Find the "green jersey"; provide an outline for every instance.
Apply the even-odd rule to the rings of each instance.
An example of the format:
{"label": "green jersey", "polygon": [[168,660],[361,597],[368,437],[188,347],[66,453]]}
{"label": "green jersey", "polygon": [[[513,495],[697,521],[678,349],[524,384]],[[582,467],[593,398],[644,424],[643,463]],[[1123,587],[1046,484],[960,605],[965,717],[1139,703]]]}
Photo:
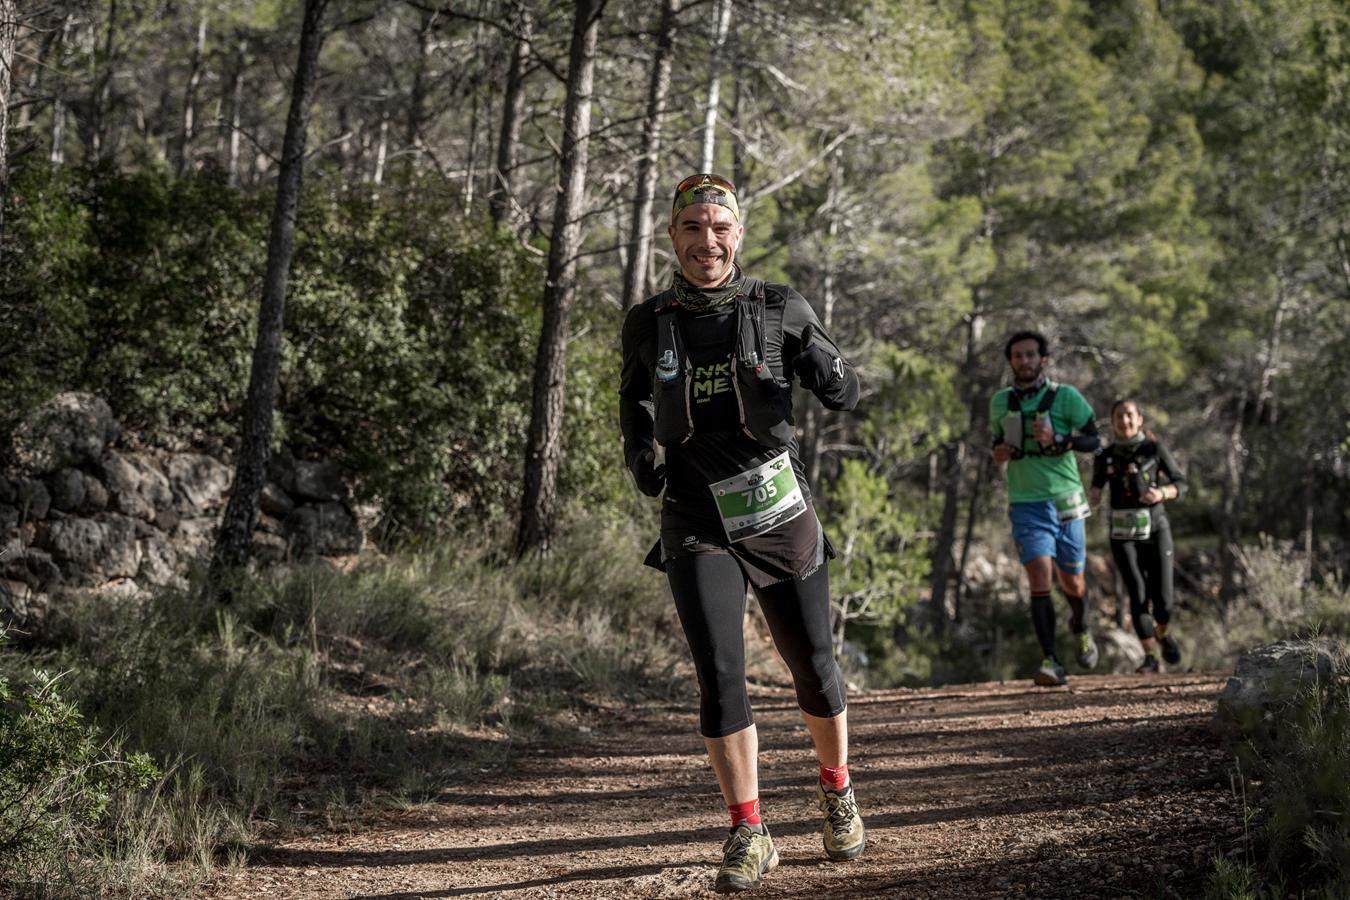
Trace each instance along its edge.
{"label": "green jersey", "polygon": [[[1032,425],[1037,409],[1050,385],[1049,381],[1034,394],[1021,400],[1020,407],[1024,415],[1025,429],[1021,443],[1025,456],[1009,461],[1007,469],[1009,500],[1014,503],[1052,500],[1083,489],[1076,459],[1072,451],[1054,456],[1041,455],[1041,449],[1032,435]],[[1092,408],[1077,389],[1069,385],[1056,385],[1056,392],[1049,414],[1054,433],[1067,436],[1086,425],[1094,416]],[[994,395],[990,404],[990,418],[996,438],[1007,440],[1004,422],[1009,413],[1008,398],[1012,388],[1004,388]]]}

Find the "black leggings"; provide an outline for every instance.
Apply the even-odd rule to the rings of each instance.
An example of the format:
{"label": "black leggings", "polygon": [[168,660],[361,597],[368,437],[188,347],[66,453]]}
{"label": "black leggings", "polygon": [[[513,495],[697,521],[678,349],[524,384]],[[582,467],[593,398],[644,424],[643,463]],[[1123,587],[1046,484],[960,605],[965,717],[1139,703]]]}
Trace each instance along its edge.
{"label": "black leggings", "polygon": [[[700,688],[700,731],[704,737],[724,737],[754,724],[746,685],[743,622],[748,582],[736,559],[726,554],[699,554],[665,561],[668,580],[695,665]],[[821,565],[812,575],[755,590],[776,646],[791,671],[799,705],[809,715],[833,718],[846,708],[843,679],[833,658],[827,566]]]}
{"label": "black leggings", "polygon": [[[1132,621],[1137,635],[1141,640],[1154,637],[1153,621],[1160,625],[1169,624],[1174,602],[1173,591],[1173,544],[1170,528],[1164,518],[1160,523],[1155,519],[1157,526],[1154,539],[1145,541],[1111,540],[1112,554],[1129,594]],[[1150,600],[1153,612],[1151,621],[1148,616]]]}

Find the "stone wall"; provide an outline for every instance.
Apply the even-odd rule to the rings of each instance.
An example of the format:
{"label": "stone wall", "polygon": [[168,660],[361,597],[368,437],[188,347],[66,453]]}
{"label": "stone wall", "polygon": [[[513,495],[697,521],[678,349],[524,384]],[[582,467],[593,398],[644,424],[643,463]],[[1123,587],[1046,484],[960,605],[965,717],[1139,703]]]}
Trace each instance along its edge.
{"label": "stone wall", "polygon": [[[53,595],[69,590],[132,592],[185,585],[188,568],[209,554],[234,471],[229,455],[129,447],[105,401],[87,394],[60,394],[13,435],[12,463],[0,471],[0,600],[21,622],[42,618]],[[267,562],[311,556],[344,556],[359,552],[365,543],[341,469],[331,461],[296,460],[284,453],[272,461],[253,544],[256,557]]]}

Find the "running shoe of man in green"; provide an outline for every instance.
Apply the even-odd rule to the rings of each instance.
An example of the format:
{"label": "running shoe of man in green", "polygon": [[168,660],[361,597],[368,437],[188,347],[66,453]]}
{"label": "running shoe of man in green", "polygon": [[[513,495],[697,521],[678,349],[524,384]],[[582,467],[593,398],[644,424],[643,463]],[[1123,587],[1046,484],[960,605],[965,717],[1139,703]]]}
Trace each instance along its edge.
{"label": "running shoe of man in green", "polygon": [[854,859],[864,852],[866,841],[866,831],[859,812],[852,784],[839,791],[828,789],[817,782],[817,793],[819,806],[824,816],[822,835],[826,855],[832,860],[840,861]]}
{"label": "running shoe of man in green", "polygon": [[1065,670],[1058,661],[1047,656],[1042,662],[1040,669],[1034,675],[1034,683],[1039,686],[1048,687],[1065,685],[1067,681]]}
{"label": "running shoe of man in green", "polygon": [[1159,639],[1163,660],[1170,665],[1176,665],[1180,663],[1181,659],[1181,650],[1179,645],[1175,639],[1169,636],[1161,636]]}
{"label": "running shoe of man in green", "polygon": [[1137,674],[1159,674],[1160,670],[1160,666],[1158,658],[1154,655],[1150,653],[1145,655],[1144,660],[1135,670]]}
{"label": "running shoe of man in green", "polygon": [[1094,669],[1100,657],[1097,646],[1089,631],[1084,630],[1078,637],[1077,662],[1084,669]]}
{"label": "running shoe of man in green", "polygon": [[763,875],[777,866],[779,859],[767,826],[761,825],[762,832],[755,831],[752,826],[741,824],[731,829],[730,835],[723,847],[723,861],[716,878],[714,890],[718,893],[735,893],[760,887]]}

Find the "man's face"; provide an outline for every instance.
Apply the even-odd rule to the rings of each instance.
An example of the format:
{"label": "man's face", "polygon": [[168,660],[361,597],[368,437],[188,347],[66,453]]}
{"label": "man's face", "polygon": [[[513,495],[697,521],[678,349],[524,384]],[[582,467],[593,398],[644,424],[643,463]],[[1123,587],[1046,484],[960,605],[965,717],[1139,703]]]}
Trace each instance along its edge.
{"label": "man's face", "polygon": [[1026,339],[1013,344],[1010,351],[1010,364],[1016,383],[1027,385],[1034,383],[1041,375],[1047,358],[1040,355],[1038,342],[1034,339]]}
{"label": "man's face", "polygon": [[729,208],[711,203],[697,203],[683,208],[668,229],[678,263],[685,278],[696,287],[713,287],[725,282],[732,272],[736,252],[743,230]]}

